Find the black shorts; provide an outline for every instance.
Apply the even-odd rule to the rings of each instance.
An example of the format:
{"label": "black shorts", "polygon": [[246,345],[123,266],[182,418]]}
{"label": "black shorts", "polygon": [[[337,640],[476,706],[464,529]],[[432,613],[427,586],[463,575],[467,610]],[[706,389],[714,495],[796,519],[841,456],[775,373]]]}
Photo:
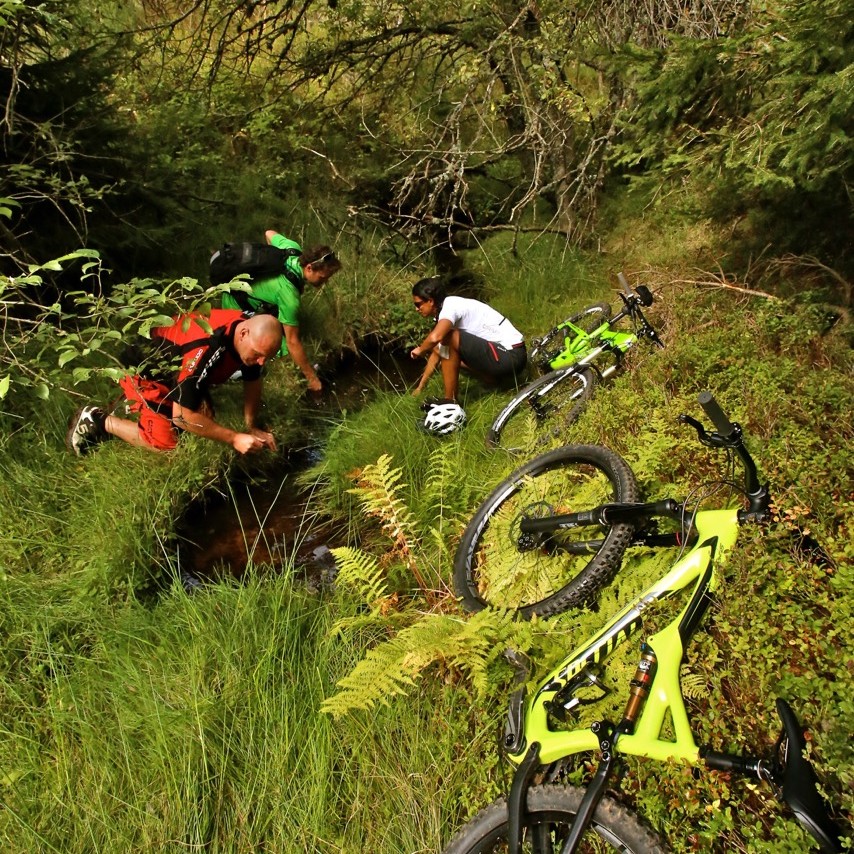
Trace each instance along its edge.
{"label": "black shorts", "polygon": [[527,352],[524,343],[511,349],[505,349],[499,345],[473,335],[460,329],[459,334],[461,360],[464,364],[476,372],[500,379],[521,375],[525,368],[527,361]]}

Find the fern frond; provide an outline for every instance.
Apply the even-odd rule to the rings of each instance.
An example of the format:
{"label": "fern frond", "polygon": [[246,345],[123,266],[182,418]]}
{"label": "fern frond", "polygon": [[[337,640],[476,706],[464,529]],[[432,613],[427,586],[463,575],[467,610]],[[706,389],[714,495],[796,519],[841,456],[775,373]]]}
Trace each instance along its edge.
{"label": "fern frond", "polygon": [[680,671],[680,682],[683,694],[687,699],[698,700],[708,697],[709,689],[708,679],[701,674],[691,673],[687,667],[683,666]]}
{"label": "fern frond", "polygon": [[371,607],[372,611],[380,610],[380,604],[388,595],[386,580],[376,558],[363,551],[347,547],[338,547],[330,550],[338,567],[337,583],[353,590]]}
{"label": "fern frond", "polygon": [[359,497],[367,514],[379,518],[383,531],[392,539],[394,551],[402,556],[420,588],[430,602],[435,601],[432,584],[428,584],[419,568],[414,552],[418,539],[416,521],[398,493],[401,488],[402,469],[391,467],[392,457],[384,453],[375,464],[367,465],[360,472],[359,485],[348,491]]}
{"label": "fern frond", "polygon": [[431,455],[428,463],[430,473],[419,497],[420,504],[426,508],[431,508],[438,517],[443,527],[456,527],[459,522],[462,531],[474,511],[472,503],[472,495],[477,489],[477,485],[472,478],[462,475],[459,458],[450,454],[443,448],[437,448]]}
{"label": "fern frond", "polygon": [[517,639],[511,640],[516,623],[513,612],[494,609],[484,609],[465,621],[458,634],[455,645],[448,652],[447,658],[450,664],[457,667],[467,674],[476,690],[482,694],[488,690],[488,672],[491,665],[499,658],[503,657],[504,651],[508,645],[518,647]]}
{"label": "fern frond", "polygon": [[449,454],[442,448],[438,446],[430,455],[428,461],[428,469],[429,475],[426,481],[424,491],[424,498],[430,503],[441,507],[444,503],[442,499],[448,487],[458,476],[457,463],[453,455]]}
{"label": "fern frond", "polygon": [[450,572],[443,572],[443,568],[450,565],[451,557],[448,550],[448,542],[441,528],[431,527],[420,546],[419,551],[419,559],[423,564],[429,559],[433,565],[435,577],[439,579],[441,587],[450,596],[450,590],[444,579],[450,576]]}
{"label": "fern frond", "polygon": [[376,463],[367,465],[361,470],[359,485],[347,491],[360,498],[366,513],[379,519],[383,529],[391,538],[399,549],[405,552],[409,551],[409,543],[416,539],[416,526],[412,515],[398,494],[401,488],[402,468],[391,468],[392,458],[389,454],[383,454]]}
{"label": "fern frond", "polygon": [[396,642],[401,637],[400,636],[369,651],[350,673],[338,682],[339,692],[322,702],[321,710],[337,718],[351,711],[368,709],[379,703],[387,706],[390,697],[404,693],[405,689],[413,684],[414,680],[401,665],[400,655]]}
{"label": "fern frond", "polygon": [[405,693],[428,667],[440,662],[467,675],[477,690],[484,691],[488,686],[487,670],[492,663],[502,655],[517,624],[511,613],[487,609],[466,620],[451,615],[435,613],[428,614],[390,640],[370,650],[351,672],[338,682],[338,692],[322,703],[322,710],[338,717],[351,711],[371,708],[378,703],[387,704],[390,697]]}

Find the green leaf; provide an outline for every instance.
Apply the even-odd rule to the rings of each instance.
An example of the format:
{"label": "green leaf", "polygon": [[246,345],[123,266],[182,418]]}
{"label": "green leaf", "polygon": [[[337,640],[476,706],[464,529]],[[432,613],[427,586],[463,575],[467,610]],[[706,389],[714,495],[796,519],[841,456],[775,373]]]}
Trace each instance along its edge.
{"label": "green leaf", "polygon": [[0,215],[10,218],[13,212],[12,208],[21,208],[20,203],[12,199],[3,197],[5,198],[0,198]]}
{"label": "green leaf", "polygon": [[48,400],[50,393],[50,389],[46,383],[40,383],[36,385],[35,390],[37,397],[43,400]]}
{"label": "green leaf", "polygon": [[0,399],[4,399],[9,390],[10,386],[10,376],[6,375],[0,379]]}
{"label": "green leaf", "polygon": [[75,350],[66,350],[60,354],[58,361],[58,366],[62,367],[75,358],[80,354]]}

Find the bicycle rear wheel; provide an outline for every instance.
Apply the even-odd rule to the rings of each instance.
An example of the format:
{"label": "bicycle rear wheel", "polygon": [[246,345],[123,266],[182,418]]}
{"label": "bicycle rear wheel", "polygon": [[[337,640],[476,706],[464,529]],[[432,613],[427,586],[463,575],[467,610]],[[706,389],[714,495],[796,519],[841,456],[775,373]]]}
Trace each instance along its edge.
{"label": "bicycle rear wheel", "polygon": [[[527,798],[527,811],[523,819],[523,842],[521,851],[539,854],[555,854],[560,851],[574,821],[583,795],[583,790],[570,786],[554,785],[530,787]],[[582,854],[597,852],[623,852],[627,854],[664,854],[665,850],[656,836],[631,811],[606,796],[598,805],[590,825],[580,843],[578,850]],[[508,851],[508,812],[506,798],[501,798],[483,810],[459,831],[444,850],[443,854],[497,854]]]}
{"label": "bicycle rear wheel", "polygon": [[478,509],[465,530],[454,559],[454,586],[465,610],[478,611],[489,605],[517,610],[522,617],[547,616],[590,603],[617,573],[623,554],[633,535],[631,524],[598,525],[539,534],[523,534],[520,526],[523,518],[536,518],[591,509],[604,503],[637,501],[637,485],[631,469],[617,454],[601,446],[579,445],[563,447],[539,456],[524,465],[499,484]]}
{"label": "bicycle rear wheel", "polygon": [[595,373],[587,368],[574,367],[552,372],[534,380],[513,397],[494,420],[487,434],[487,444],[491,447],[501,446],[512,451],[544,445],[551,439],[557,437],[577,419],[593,392],[596,381]]}
{"label": "bicycle rear wheel", "polygon": [[531,362],[541,369],[547,371],[552,369],[551,362],[558,358],[567,346],[566,339],[575,337],[575,333],[567,328],[567,324],[571,324],[587,333],[594,331],[612,316],[611,306],[606,303],[596,303],[563,321],[543,336],[533,340],[529,357]]}

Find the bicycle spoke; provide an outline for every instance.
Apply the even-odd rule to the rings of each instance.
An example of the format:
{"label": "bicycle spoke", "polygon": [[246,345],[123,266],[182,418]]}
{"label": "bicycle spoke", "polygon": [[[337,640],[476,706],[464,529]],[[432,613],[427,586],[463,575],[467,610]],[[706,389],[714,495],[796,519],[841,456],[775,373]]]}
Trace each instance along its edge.
{"label": "bicycle spoke", "polygon": [[479,588],[484,598],[497,606],[514,607],[546,598],[576,576],[589,563],[589,556],[601,547],[604,531],[588,528],[553,531],[547,535],[522,535],[519,529],[522,518],[573,512],[612,500],[613,487],[607,476],[593,466],[579,465],[571,469],[559,468],[525,479],[515,495],[508,499],[491,520],[477,555],[476,570]]}

